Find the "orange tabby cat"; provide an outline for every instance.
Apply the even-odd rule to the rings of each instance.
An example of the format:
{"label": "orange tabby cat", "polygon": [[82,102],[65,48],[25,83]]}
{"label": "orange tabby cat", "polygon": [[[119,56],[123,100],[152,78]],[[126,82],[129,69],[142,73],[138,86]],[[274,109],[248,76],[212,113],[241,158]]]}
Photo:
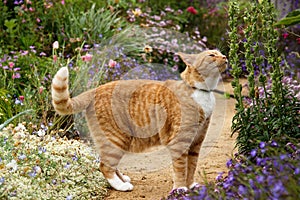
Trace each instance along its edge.
{"label": "orange tabby cat", "polygon": [[197,54],[191,54],[177,53],[187,66],[185,70],[181,75],[182,81],[169,80],[164,82],[148,80],[123,80],[111,82],[83,93],[70,99],[68,88],[68,70],[65,66],[59,70],[52,81],[52,99],[55,110],[61,115],[72,114],[85,110],[90,132],[101,159],[100,169],[112,187],[121,191],[131,191],[133,187],[128,176],[124,175],[117,170],[118,163],[126,152],[141,152],[156,145],[163,145],[167,147],[172,158],[174,174],[174,183],[173,188],[190,188],[194,186],[194,174],[196,167],[200,148],[206,133],[215,102],[215,98],[211,91],[216,88],[220,75],[226,68],[228,59],[217,50],[210,50]]}

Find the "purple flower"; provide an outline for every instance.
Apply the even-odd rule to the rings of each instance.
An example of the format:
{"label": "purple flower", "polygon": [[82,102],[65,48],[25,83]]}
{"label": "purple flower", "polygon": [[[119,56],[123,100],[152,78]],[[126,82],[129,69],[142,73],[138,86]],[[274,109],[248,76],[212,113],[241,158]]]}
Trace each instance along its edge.
{"label": "purple flower", "polygon": [[31,177],[35,177],[37,173],[34,171],[30,172],[27,174]]}
{"label": "purple flower", "polygon": [[23,103],[18,99],[16,97],[15,102],[16,105]]}
{"label": "purple flower", "polygon": [[283,194],[286,193],[286,190],[284,186],[281,181],[278,181],[278,183],[277,181],[271,189],[271,192],[274,197],[279,197]]}
{"label": "purple flower", "polygon": [[64,167],[65,169],[69,169],[71,166],[71,165],[68,161],[67,163]]}
{"label": "purple flower", "polygon": [[253,179],[249,179],[249,184],[253,190],[254,188],[255,190],[256,186],[255,183]]}
{"label": "purple flower", "polygon": [[22,160],[26,159],[26,155],[24,154],[22,154],[18,157],[21,161]]}
{"label": "purple flower", "polygon": [[5,179],[6,178],[2,177],[0,179],[0,185],[2,185],[4,183]]}
{"label": "purple flower", "polygon": [[46,152],[46,148],[44,147],[40,147],[39,145],[38,150],[38,154],[41,154]]}
{"label": "purple flower", "polygon": [[253,149],[253,151],[252,149],[250,153],[251,157],[255,157],[257,154],[257,153],[256,149]]}
{"label": "purple flower", "polygon": [[73,196],[72,198],[72,195],[68,195],[66,198],[66,200],[72,200]]}
{"label": "purple flower", "polygon": [[218,176],[216,177],[216,181],[220,181],[224,178],[223,177],[224,172],[222,172],[218,173]]}
{"label": "purple flower", "polygon": [[232,159],[229,159],[226,164],[227,168],[229,168],[233,166]]}
{"label": "purple flower", "polygon": [[278,157],[282,160],[285,160],[288,156],[286,154],[282,154]]}
{"label": "purple flower", "polygon": [[295,145],[293,143],[289,142],[289,144],[288,142],[286,146],[289,147],[294,151],[298,150],[297,149]]}
{"label": "purple flower", "polygon": [[246,195],[247,193],[247,188],[243,185],[239,185],[238,189],[238,193],[241,195]]}
{"label": "purple flower", "polygon": [[266,145],[266,143],[264,142],[260,142],[259,147],[262,149],[264,149]]}
{"label": "purple flower", "polygon": [[256,178],[257,182],[261,184],[264,182],[265,178],[263,175],[258,175]]}
{"label": "purple flower", "polygon": [[12,75],[12,79],[17,79],[21,78],[21,77],[20,73],[16,73]]}
{"label": "purple flower", "polygon": [[272,147],[278,147],[278,144],[274,141],[272,141],[271,144]]}
{"label": "purple flower", "polygon": [[72,158],[73,161],[77,161],[78,159],[77,155],[76,154],[75,152]]}
{"label": "purple flower", "polygon": [[206,186],[202,186],[202,187],[199,192],[199,195],[196,197],[199,199],[206,199],[207,197],[207,190]]}

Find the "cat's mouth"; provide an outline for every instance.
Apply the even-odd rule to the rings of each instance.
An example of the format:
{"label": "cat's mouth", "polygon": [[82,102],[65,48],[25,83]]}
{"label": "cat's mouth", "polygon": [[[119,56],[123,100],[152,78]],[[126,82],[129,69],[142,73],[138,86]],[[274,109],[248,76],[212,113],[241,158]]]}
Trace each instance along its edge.
{"label": "cat's mouth", "polygon": [[220,72],[224,72],[226,69],[228,65],[228,61],[227,60],[225,61],[221,64],[217,66]]}

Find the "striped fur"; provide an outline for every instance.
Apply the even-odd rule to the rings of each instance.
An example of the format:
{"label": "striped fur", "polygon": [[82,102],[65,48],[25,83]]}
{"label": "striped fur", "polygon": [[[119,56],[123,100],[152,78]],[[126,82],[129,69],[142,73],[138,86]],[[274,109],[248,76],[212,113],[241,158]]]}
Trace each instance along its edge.
{"label": "striped fur", "polygon": [[122,191],[128,191],[134,189],[129,177],[116,170],[119,162],[126,152],[142,152],[155,145],[165,145],[169,150],[173,160],[174,178],[174,188],[195,186],[194,175],[201,145],[208,127],[214,103],[214,97],[209,91],[215,89],[220,73],[225,70],[227,63],[226,57],[216,50],[211,50],[198,54],[187,55],[189,54],[177,53],[187,65],[186,69],[181,75],[183,81],[175,81],[169,80],[164,82],[147,80],[139,80],[117,81],[105,84],[70,99],[68,88],[68,70],[65,66],[59,70],[52,81],[52,100],[55,110],[62,115],[76,113],[86,109],[86,117],[91,135],[101,158],[100,170],[114,189]]}

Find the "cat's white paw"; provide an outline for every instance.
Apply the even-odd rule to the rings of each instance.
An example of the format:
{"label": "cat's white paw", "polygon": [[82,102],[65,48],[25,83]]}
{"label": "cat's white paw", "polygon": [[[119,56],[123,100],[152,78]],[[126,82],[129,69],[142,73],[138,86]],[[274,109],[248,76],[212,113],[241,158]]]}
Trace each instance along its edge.
{"label": "cat's white paw", "polygon": [[119,171],[117,169],[116,173],[119,177],[119,178],[125,182],[131,182],[131,180],[129,176],[125,175]]}
{"label": "cat's white paw", "polygon": [[176,190],[185,192],[189,189],[186,187],[179,187],[174,189],[176,189]]}
{"label": "cat's white paw", "polygon": [[195,182],[193,183],[189,186],[189,189],[192,189],[200,185],[198,184],[200,183]]}
{"label": "cat's white paw", "polygon": [[124,181],[130,183],[131,182],[131,178],[129,176],[125,175],[122,174],[122,177]]}
{"label": "cat's white paw", "polygon": [[113,185],[111,184],[112,187],[116,190],[121,191],[125,191],[123,192],[128,191],[132,191],[133,189],[133,185],[131,183],[127,182],[123,183],[125,182],[122,183],[117,185]]}
{"label": "cat's white paw", "polygon": [[114,177],[111,179],[107,179],[107,180],[111,186],[115,189],[119,191],[129,191],[133,190],[133,186],[132,184],[128,182],[124,182],[119,178],[117,174],[114,174]]}

